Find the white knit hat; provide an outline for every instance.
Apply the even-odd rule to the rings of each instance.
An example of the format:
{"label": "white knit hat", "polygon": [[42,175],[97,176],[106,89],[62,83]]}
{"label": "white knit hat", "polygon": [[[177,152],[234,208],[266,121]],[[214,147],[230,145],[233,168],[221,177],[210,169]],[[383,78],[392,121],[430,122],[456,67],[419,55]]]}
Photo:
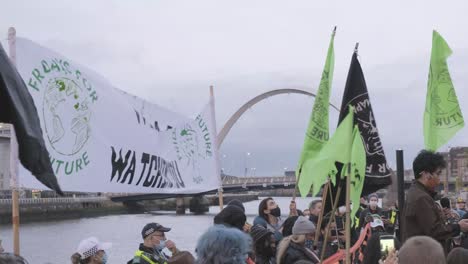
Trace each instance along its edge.
{"label": "white knit hat", "polygon": [[97,238],[95,237],[89,237],[89,238],[82,240],[79,245],[77,249],[77,253],[79,253],[82,258],[85,259],[96,254],[98,251],[103,250],[107,250],[111,248],[113,244],[109,243],[105,243],[99,242]]}

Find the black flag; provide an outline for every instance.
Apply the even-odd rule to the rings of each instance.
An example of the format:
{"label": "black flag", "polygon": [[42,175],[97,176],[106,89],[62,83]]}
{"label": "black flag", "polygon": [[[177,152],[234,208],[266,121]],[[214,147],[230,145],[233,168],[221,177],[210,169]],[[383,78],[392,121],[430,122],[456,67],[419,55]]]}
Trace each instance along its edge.
{"label": "black flag", "polygon": [[[357,124],[366,150],[366,175],[362,192],[362,196],[370,194],[391,184],[391,176],[392,172],[387,163],[382,144],[380,139],[367,88],[361,66],[357,58],[357,50],[352,57],[345,88],[343,96],[338,124],[345,118],[349,110],[348,106],[351,105],[354,107],[354,123]],[[337,185],[332,187],[332,193],[335,198],[337,188],[342,183],[342,192],[340,195],[339,205],[345,204],[345,199],[346,181],[337,177]],[[330,211],[332,206],[327,201],[325,213]]]}
{"label": "black flag", "polygon": [[23,166],[30,171],[39,181],[59,194],[63,195],[52,168],[48,152],[45,145],[39,119],[37,110],[24,82],[13,64],[0,44],[0,122],[9,123],[13,125],[15,129],[18,142],[20,160]]}

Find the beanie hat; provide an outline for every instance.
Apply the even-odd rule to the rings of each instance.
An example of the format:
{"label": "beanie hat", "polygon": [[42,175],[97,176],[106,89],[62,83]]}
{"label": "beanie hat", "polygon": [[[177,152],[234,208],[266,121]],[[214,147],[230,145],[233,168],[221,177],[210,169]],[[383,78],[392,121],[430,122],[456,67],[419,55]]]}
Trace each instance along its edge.
{"label": "beanie hat", "polygon": [[245,214],[245,208],[243,204],[240,200],[234,199],[227,203],[228,206],[231,205],[240,207]]}
{"label": "beanie hat", "polygon": [[242,231],[246,221],[246,216],[240,207],[232,205],[229,205],[226,207],[219,213],[214,217],[214,224],[221,224],[236,228]]}
{"label": "beanie hat", "polygon": [[378,199],[379,198],[377,194],[375,193],[371,193],[373,194],[369,194],[368,197],[369,202],[371,198],[374,197]]}
{"label": "beanie hat", "polygon": [[292,229],[292,231],[293,235],[308,234],[314,233],[315,231],[315,225],[307,218],[303,216],[299,216],[294,225]]}
{"label": "beanie hat", "polygon": [[251,235],[254,241],[254,243],[257,243],[259,241],[260,241],[266,237],[273,234],[273,233],[262,226],[257,224],[252,227],[250,231],[250,235]]}

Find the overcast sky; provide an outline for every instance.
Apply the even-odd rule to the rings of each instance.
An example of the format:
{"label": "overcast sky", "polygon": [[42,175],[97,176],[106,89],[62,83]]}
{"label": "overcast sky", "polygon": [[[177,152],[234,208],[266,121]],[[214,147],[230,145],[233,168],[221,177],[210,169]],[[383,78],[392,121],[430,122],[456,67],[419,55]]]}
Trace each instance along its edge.
{"label": "overcast sky", "polygon": [[[222,1],[218,0],[176,1],[137,0],[129,1],[70,1],[60,0],[24,1],[16,0],[3,2],[0,11],[0,33],[4,42],[9,26],[16,27],[18,36],[29,38],[95,70],[121,89],[186,115],[192,115],[200,111],[208,99],[210,84],[215,85],[218,131],[242,103],[262,93],[277,88],[300,88],[314,93],[317,89],[333,25],[338,27],[335,43],[335,71],[332,90],[331,102],[339,106],[355,41],[360,43],[359,53],[378,127],[390,164],[394,166],[395,150],[400,147],[405,150],[406,168],[423,144],[422,121],[433,29],[438,29],[454,51],[449,63],[452,76],[465,119],[468,118],[468,1],[326,1],[296,1],[250,0]],[[279,95],[258,104],[248,111],[233,128],[221,148],[222,166],[228,174],[243,175],[245,167],[256,168],[255,175],[281,175],[284,170],[296,167],[314,99],[301,95]],[[468,128],[464,128],[447,146],[468,146]],[[331,109],[330,128],[335,129],[338,115],[335,110]]]}

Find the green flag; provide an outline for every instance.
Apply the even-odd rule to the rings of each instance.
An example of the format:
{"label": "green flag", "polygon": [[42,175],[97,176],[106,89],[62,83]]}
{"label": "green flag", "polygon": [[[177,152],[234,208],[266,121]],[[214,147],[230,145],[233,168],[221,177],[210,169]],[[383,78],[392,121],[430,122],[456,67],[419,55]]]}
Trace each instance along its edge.
{"label": "green flag", "polygon": [[[303,165],[302,171],[312,172],[316,175],[326,179],[328,175],[335,185],[336,178],[335,176],[339,170],[336,167],[335,162],[346,164],[350,162],[351,148],[353,139],[352,136],[354,112],[354,108],[350,107],[349,113],[346,117],[340,124],[330,140],[325,144],[319,153],[315,158],[306,160]],[[307,195],[312,184],[312,195],[315,195],[320,191],[321,185],[313,183],[317,182],[315,177],[301,177],[301,184],[299,185],[299,189],[302,196]],[[342,170],[342,175],[345,175],[345,170]]]}
{"label": "green flag", "polygon": [[[331,85],[333,77],[334,65],[334,41],[335,31],[334,29],[330,42],[325,65],[322,74],[321,80],[314,104],[302,150],[296,174],[299,179],[298,185],[302,196],[306,196],[310,190],[310,186],[309,182],[319,187],[327,180],[326,175],[321,175],[316,173],[312,170],[305,170],[303,167],[305,161],[315,158],[329,138],[329,101]],[[304,188],[308,185],[308,189]],[[298,175],[303,175],[302,177]]]}
{"label": "green flag", "polygon": [[[351,151],[350,163],[345,165],[342,171],[348,175],[348,166],[351,165],[350,172],[351,181],[350,190],[350,199],[353,205],[351,212],[351,216],[355,216],[359,208],[360,200],[362,191],[364,184],[366,169],[366,153],[362,139],[357,125],[354,125],[353,134],[353,140],[352,144]],[[354,222],[355,218],[351,217],[352,226],[354,226]]]}
{"label": "green flag", "polygon": [[424,129],[425,147],[429,150],[436,151],[458,132],[464,125],[463,117],[451,79],[446,60],[452,53],[452,51],[446,42],[439,33],[434,30],[433,35],[432,51],[431,55],[427,94],[426,99],[426,106],[424,116]]}

